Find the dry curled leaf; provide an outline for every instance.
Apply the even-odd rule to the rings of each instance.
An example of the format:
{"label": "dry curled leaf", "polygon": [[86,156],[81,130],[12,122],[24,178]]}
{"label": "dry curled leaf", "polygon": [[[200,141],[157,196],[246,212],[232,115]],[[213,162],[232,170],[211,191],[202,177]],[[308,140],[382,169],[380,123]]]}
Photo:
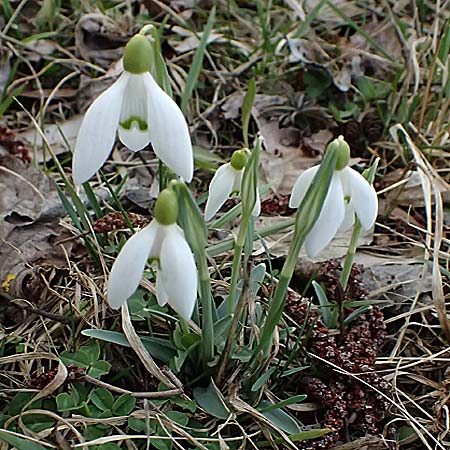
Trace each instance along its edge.
{"label": "dry curled leaf", "polygon": [[[29,166],[14,158],[5,156],[0,161],[0,236],[1,243],[0,248],[0,282],[4,283],[17,277],[30,266],[42,264],[58,265],[64,264],[66,252],[69,250],[68,243],[65,251],[59,246],[55,244],[55,239],[63,233],[63,228],[58,224],[58,219],[65,214],[52,180],[33,167]],[[8,290],[8,284],[3,284],[4,289]]]}

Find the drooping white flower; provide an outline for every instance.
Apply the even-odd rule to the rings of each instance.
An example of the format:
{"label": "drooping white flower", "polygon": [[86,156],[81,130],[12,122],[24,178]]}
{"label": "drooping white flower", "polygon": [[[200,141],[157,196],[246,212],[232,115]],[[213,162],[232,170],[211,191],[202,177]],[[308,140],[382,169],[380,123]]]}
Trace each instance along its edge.
{"label": "drooping white flower", "polygon": [[[217,213],[233,192],[240,192],[243,173],[246,160],[246,150],[239,150],[234,152],[230,163],[225,164],[218,168],[211,181],[209,187],[209,194],[205,209],[205,220],[208,221]],[[257,196],[255,205],[253,210],[252,215],[256,217],[260,214],[260,199],[258,190],[256,189]]]}
{"label": "drooping white flower", "polygon": [[[338,231],[346,231],[354,225],[355,213],[364,229],[368,230],[373,226],[378,212],[378,204],[377,195],[374,189],[363,176],[353,169],[345,165],[341,170],[335,170],[320,214],[315,224],[309,233],[305,241],[305,248],[308,255],[314,257],[329,244]],[[319,167],[314,166],[301,174],[294,185],[289,204],[292,209],[299,207]]]}
{"label": "drooping white flower", "polygon": [[189,246],[185,239],[183,231],[176,223],[176,214],[169,210],[173,207],[172,199],[166,200],[175,192],[162,191],[155,207],[155,219],[146,227],[131,237],[123,247],[112,268],[108,283],[108,302],[112,308],[119,309],[135,291],[138,287],[148,259],[156,261],[156,295],[158,303],[163,306],[167,303],[182,317],[187,320],[191,317],[197,297],[197,284],[198,276],[193,255]]}
{"label": "drooping white flower", "polygon": [[136,35],[126,45],[124,55],[124,71],[115,83],[105,91],[94,101],[85,114],[78,134],[73,157],[73,181],[78,185],[86,181],[99,170],[108,157],[114,144],[117,132],[121,142],[132,151],[141,150],[151,142],[156,155],[172,170],[187,181],[191,181],[193,174],[193,152],[187,123],[179,107],[158,85],[150,73],[152,46],[144,36]]}

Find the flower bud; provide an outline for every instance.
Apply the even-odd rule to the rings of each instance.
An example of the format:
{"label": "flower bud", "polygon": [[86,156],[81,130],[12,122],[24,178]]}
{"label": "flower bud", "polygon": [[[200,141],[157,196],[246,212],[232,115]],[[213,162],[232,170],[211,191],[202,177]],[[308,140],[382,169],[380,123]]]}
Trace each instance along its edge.
{"label": "flower bud", "polygon": [[176,223],[179,209],[177,195],[173,190],[169,188],[170,189],[164,189],[160,194],[156,202],[154,210],[154,216],[158,223],[162,225],[171,225]]}
{"label": "flower bud", "polygon": [[350,148],[342,135],[336,139],[331,142],[327,147],[327,151],[335,149],[337,153],[337,158],[336,165],[335,169],[339,171],[344,169],[348,164],[350,157]]}
{"label": "flower bud", "polygon": [[246,149],[241,149],[243,150],[238,150],[233,153],[230,163],[231,165],[234,169],[239,171],[243,169],[245,165],[247,160],[248,150]]}
{"label": "flower bud", "polygon": [[150,71],[152,65],[153,55],[153,50],[152,46],[146,37],[140,34],[137,34],[131,38],[125,47],[123,58],[123,66],[126,71],[135,74],[139,74]]}

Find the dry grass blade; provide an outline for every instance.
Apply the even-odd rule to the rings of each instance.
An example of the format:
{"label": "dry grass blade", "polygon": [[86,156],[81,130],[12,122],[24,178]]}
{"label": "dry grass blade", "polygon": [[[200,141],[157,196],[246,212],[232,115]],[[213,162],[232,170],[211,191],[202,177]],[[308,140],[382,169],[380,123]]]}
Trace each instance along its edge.
{"label": "dry grass blade", "polygon": [[[432,294],[434,303],[441,327],[448,341],[450,341],[450,322],[447,316],[446,306],[439,263],[440,248],[442,241],[443,219],[443,206],[441,190],[450,190],[448,183],[440,176],[423,155],[402,125],[398,124],[391,128],[390,132],[397,145],[400,146],[399,133],[404,136],[412,153],[421,178],[427,216],[427,249],[425,253],[425,258],[429,260],[429,253],[428,249],[433,248],[432,263]],[[433,228],[432,197],[434,197],[435,203],[434,211],[435,223]],[[406,328],[401,332],[404,335]]]}
{"label": "dry grass blade", "polygon": [[157,365],[142,343],[132,324],[127,304],[122,307],[122,326],[125,334],[130,345],[139,357],[141,361],[149,372],[162,383],[171,389],[179,388],[181,394],[181,382],[177,387],[175,384],[169,377],[165,375]]}
{"label": "dry grass blade", "polygon": [[31,352],[33,353],[11,355],[6,357],[0,358],[0,365],[7,364],[30,360],[36,360],[45,359],[58,362],[58,370],[53,380],[43,389],[36,394],[28,403],[25,407],[37,400],[48,396],[52,394],[63,384],[67,377],[68,372],[65,366],[57,356],[50,353],[42,352]]}

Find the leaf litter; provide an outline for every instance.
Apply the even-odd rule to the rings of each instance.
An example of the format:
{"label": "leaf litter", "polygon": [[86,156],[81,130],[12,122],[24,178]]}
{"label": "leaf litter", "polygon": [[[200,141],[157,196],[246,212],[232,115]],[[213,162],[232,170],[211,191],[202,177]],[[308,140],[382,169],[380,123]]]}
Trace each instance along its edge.
{"label": "leaf litter", "polygon": [[[288,194],[299,173],[319,161],[324,147],[338,129],[362,131],[363,116],[368,112],[382,112],[383,128],[403,121],[409,134],[405,141],[396,140],[383,129],[376,139],[365,139],[355,164],[363,166],[375,155],[382,156],[384,177],[376,181],[382,204],[376,229],[364,237],[356,261],[366,267],[361,277],[371,299],[382,300],[386,318],[387,336],[375,365],[384,380],[392,383],[394,404],[382,438],[351,435],[352,441],[331,448],[398,448],[399,442],[407,448],[442,448],[448,440],[445,420],[448,415],[448,349],[442,335],[448,289],[448,224],[444,219],[448,205],[448,187],[439,180],[448,178],[448,133],[441,132],[447,123],[442,115],[433,121],[433,102],[445,101],[434,83],[418,106],[414,96],[426,88],[431,58],[446,12],[429,17],[413,15],[406,4],[335,2],[288,2],[286,10],[276,4],[269,22],[274,25],[274,58],[262,52],[260,24],[245,28],[257,19],[249,2],[236,2],[232,34],[227,28],[227,18],[210,36],[207,61],[196,94],[196,108],[205,112],[194,132],[194,139],[227,158],[241,140],[239,127],[240,109],[248,75],[256,76],[258,88],[253,110],[252,133],[260,132],[265,140],[260,182],[273,189],[265,197]],[[68,262],[77,233],[70,227],[60,225],[64,215],[52,179],[59,179],[51,172],[49,177],[15,157],[1,157],[1,219],[0,278],[2,282],[33,269],[53,298],[72,299],[74,310],[66,302],[45,304],[50,314],[74,315],[78,331],[88,322],[100,327],[108,317],[103,299],[104,274],[83,258]],[[72,31],[77,22],[76,51],[79,58],[104,69],[120,57],[123,43],[134,30],[127,11],[119,9],[102,14],[95,12],[64,23]],[[118,64],[104,77],[85,69],[79,80],[75,105],[72,98],[56,95],[47,114],[45,132],[53,150],[63,158],[70,152],[79,119],[72,111],[82,111],[121,71]],[[179,64],[175,88],[182,86],[203,26],[189,28],[188,19],[203,20],[194,2],[139,2],[140,13],[152,10],[158,20],[169,13],[166,35],[171,68]],[[39,325],[34,324],[36,315],[25,315],[22,325],[12,324],[14,337],[7,336],[7,344],[28,335],[30,348],[48,347],[46,342],[64,340],[56,345],[71,346],[69,325],[41,315]],[[392,82],[400,66],[405,70],[391,96],[364,98],[356,111],[345,117],[345,102],[360,102],[358,81],[364,78]],[[118,367],[136,365],[136,390],[157,389],[140,364],[152,364],[136,338],[133,345],[141,351],[141,360],[123,354],[117,355]],[[142,211],[147,212],[153,192],[136,169],[126,184],[134,196],[122,191]],[[253,256],[263,259],[285,256],[289,233],[265,237],[266,248],[257,242]],[[2,387],[27,389],[27,381],[51,367],[45,364],[30,364],[25,368],[11,359],[3,361],[20,374],[14,384],[2,379]],[[38,163],[49,162],[32,130],[17,134]],[[37,66],[60,51],[59,47],[41,45],[27,48],[25,55]],[[35,270],[43,267],[70,267],[71,276],[58,278],[58,283],[49,284],[52,273]],[[318,87],[305,84],[305,72],[319,77],[318,69],[333,81],[325,90],[323,80]],[[263,424],[267,420],[241,399],[231,401],[236,411],[245,411]],[[343,243],[338,238],[320,261],[341,256]],[[262,228],[287,219],[271,214],[269,209],[259,220]],[[242,431],[239,422],[230,419],[230,427],[243,439],[253,442],[250,430]],[[302,21],[313,18],[302,36],[295,35],[298,24],[292,20],[293,14]],[[420,38],[417,21],[421,21],[426,33],[434,39],[433,47]],[[133,436],[105,437],[103,443],[124,440],[133,448]],[[163,412],[160,419],[171,429],[181,433],[179,426]],[[99,419],[97,423],[123,425],[123,420]],[[13,114],[4,114],[8,126],[17,127]],[[138,418],[154,413],[145,409],[132,412]],[[106,166],[107,173],[113,173],[124,161]],[[286,18],[287,28],[278,33],[276,24]],[[109,196],[102,196],[102,204],[110,211]],[[315,114],[304,120],[307,107],[313,108]],[[413,55],[409,65],[404,61],[405,51]],[[79,423],[88,426],[90,420],[77,416]],[[292,100],[305,94],[306,104]],[[279,79],[292,87],[287,94]],[[2,285],[16,290],[14,280]],[[202,173],[198,182],[202,184],[209,173]],[[298,267],[309,267],[302,256]],[[318,385],[323,389],[332,388],[338,377],[327,386]],[[9,291],[24,297],[24,289]],[[20,67],[19,76],[26,76],[26,67]],[[315,408],[327,408],[318,399]],[[220,439],[221,448],[229,445],[226,440]],[[66,434],[71,426],[61,422]],[[215,262],[227,265],[226,257]],[[443,63],[439,70],[449,71]],[[80,68],[74,59],[72,68]],[[59,127],[52,125],[59,117]],[[316,263],[309,275],[320,266]],[[160,332],[162,323],[155,321]],[[220,279],[215,287],[220,292]],[[347,428],[343,439],[350,436]]]}

